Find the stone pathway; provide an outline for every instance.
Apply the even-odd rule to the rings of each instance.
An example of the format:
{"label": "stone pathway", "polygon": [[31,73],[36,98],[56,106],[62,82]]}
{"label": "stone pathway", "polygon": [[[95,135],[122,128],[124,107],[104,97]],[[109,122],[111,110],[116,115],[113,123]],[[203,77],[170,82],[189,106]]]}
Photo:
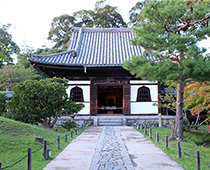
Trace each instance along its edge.
{"label": "stone pathway", "polygon": [[169,157],[161,150],[149,140],[136,130],[132,127],[122,126],[117,127],[115,126],[107,126],[103,127],[90,127],[86,129],[83,133],[74,140],[54,159],[43,169],[46,170],[135,170],[175,170],[183,170],[183,168]]}
{"label": "stone pathway", "polygon": [[107,126],[109,127],[103,127],[96,151],[92,162],[90,170],[134,170],[134,168],[127,151],[120,136],[120,134],[117,128],[118,127],[113,127]]}

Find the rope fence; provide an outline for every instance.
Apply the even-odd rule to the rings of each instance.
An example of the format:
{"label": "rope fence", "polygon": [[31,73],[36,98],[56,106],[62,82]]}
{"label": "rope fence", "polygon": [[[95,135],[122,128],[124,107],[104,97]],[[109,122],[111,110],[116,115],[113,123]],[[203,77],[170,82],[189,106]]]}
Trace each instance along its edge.
{"label": "rope fence", "polygon": [[[33,154],[38,152],[43,149],[43,155],[45,159],[46,160],[51,157],[51,150],[53,149],[47,149],[47,146],[50,146],[57,143],[57,148],[60,149],[60,141],[61,139],[65,139],[65,142],[67,142],[68,138],[69,135],[72,139],[74,135],[73,134],[73,129],[72,128],[70,134],[69,134],[66,132],[64,137],[57,136],[59,137],[54,141],[48,144],[47,141],[44,141],[44,146],[43,146],[35,151],[31,152],[31,148],[28,148],[28,154],[24,156],[24,157],[12,164],[4,167],[2,167],[2,163],[0,161],[0,170],[2,170],[13,167],[14,166],[22,161],[26,158],[28,157],[28,166],[27,170],[31,170],[32,168],[32,158],[31,160],[32,154]],[[78,135],[78,130],[80,133],[82,129],[86,127],[86,123],[85,125],[81,124],[83,125],[79,127],[79,131],[77,127],[75,129],[75,135]]]}
{"label": "rope fence", "polygon": [[[200,159],[209,169],[210,167],[203,159],[200,155],[200,153],[198,149],[196,152],[196,156],[192,156],[187,153],[181,148],[180,141],[178,141],[177,144],[177,158],[180,159],[181,159],[181,153],[185,154],[188,157],[194,159],[196,159],[196,165],[198,170],[200,170]],[[156,142],[159,143],[160,141],[160,139],[162,139],[162,141],[165,141],[165,148],[168,149],[169,145],[168,146],[169,139],[168,141],[168,136],[164,137],[166,138],[161,138],[159,136],[159,132],[156,132]],[[136,125],[136,128],[139,129],[144,132],[145,135],[147,135],[147,129],[146,125],[143,124],[140,124]],[[152,130],[153,129],[149,128],[149,138],[152,139]],[[175,145],[173,144],[169,144],[173,146]]]}

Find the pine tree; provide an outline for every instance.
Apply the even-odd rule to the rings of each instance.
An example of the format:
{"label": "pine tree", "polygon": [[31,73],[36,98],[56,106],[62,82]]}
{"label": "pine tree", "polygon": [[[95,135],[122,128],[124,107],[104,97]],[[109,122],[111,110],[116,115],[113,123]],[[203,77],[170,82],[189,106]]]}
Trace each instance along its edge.
{"label": "pine tree", "polygon": [[183,103],[184,86],[185,82],[191,80],[201,81],[210,79],[210,63],[209,59],[204,57],[205,49],[199,48],[198,43],[210,35],[210,29],[209,25],[210,17],[210,0],[194,1],[190,4],[189,1],[181,0],[173,1],[175,0],[154,0],[147,3],[141,13],[141,20],[139,28],[132,28],[136,36],[132,41],[133,45],[143,46],[146,51],[144,56],[133,56],[132,60],[126,62],[124,68],[128,70],[133,74],[147,80],[157,80],[161,82],[165,82],[168,80],[174,80],[177,84],[176,116],[176,123],[174,127],[174,134],[171,135],[179,140],[183,140],[183,109],[184,101]]}

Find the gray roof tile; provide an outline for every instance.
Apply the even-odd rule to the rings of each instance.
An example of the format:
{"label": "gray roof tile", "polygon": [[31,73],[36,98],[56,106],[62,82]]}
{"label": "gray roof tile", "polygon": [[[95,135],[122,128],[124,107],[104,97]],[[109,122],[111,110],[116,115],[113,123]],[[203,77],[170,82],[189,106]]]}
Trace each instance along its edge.
{"label": "gray roof tile", "polygon": [[[128,41],[134,38],[134,34],[131,32],[131,28],[80,28],[74,27],[72,30],[68,51],[55,54],[47,55],[38,55],[32,54],[29,60],[33,62],[40,63],[55,65],[76,66],[122,66],[124,61],[129,60],[132,55],[140,55],[143,53],[143,49],[138,46],[134,46]],[[76,52],[76,57],[73,56],[73,52]]]}

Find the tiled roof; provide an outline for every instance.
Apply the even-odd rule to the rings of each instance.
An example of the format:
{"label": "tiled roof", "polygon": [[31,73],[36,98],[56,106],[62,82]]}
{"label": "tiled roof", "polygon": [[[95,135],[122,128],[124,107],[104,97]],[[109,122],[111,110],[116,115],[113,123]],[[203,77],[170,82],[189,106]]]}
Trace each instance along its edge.
{"label": "tiled roof", "polygon": [[138,46],[132,46],[129,40],[134,39],[134,34],[132,33],[130,28],[81,28],[73,27],[68,51],[55,54],[47,55],[34,55],[33,53],[29,59],[31,62],[47,64],[55,65],[76,66],[122,66],[124,61],[129,60],[132,55],[140,55],[143,53],[143,49]]}

